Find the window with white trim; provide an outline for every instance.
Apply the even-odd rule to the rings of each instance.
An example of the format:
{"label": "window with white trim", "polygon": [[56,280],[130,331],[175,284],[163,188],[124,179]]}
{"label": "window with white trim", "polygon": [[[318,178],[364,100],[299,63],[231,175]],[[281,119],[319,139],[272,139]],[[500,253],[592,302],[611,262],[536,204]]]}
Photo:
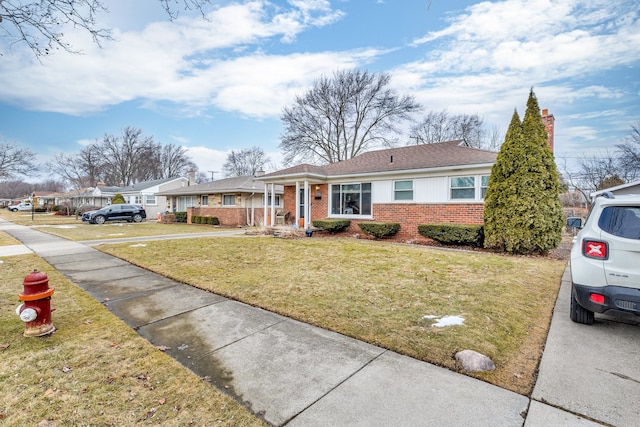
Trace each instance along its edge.
{"label": "window with white trim", "polygon": [[202,196],[201,197],[201,206],[208,206],[208,195],[204,195]]}
{"label": "window with white trim", "polygon": [[481,176],[481,199],[484,199],[487,191],[489,180],[489,176],[487,175],[483,175],[485,176]]}
{"label": "window with white trim", "polygon": [[142,197],[141,195],[137,195],[132,199],[134,199],[133,204],[141,205],[142,203]]}
{"label": "window with white trim", "polygon": [[[275,195],[275,206],[277,207],[281,207],[281,196],[279,195]],[[272,197],[270,194],[268,197],[268,201],[267,206],[271,206]],[[262,199],[263,207],[264,205],[264,194]]]}
{"label": "window with white trim", "polygon": [[157,203],[156,196],[154,195],[146,195],[145,200],[145,204],[148,205],[156,205]]}
{"label": "window with white trim", "polygon": [[398,201],[413,200],[413,180],[407,180],[403,181],[394,181],[394,200]]}
{"label": "window with white trim", "polygon": [[475,176],[465,176],[463,177],[450,177],[450,197],[452,200],[467,199],[476,199],[475,186]]}
{"label": "window with white trim", "polygon": [[235,206],[236,204],[236,198],[235,194],[224,194],[222,198],[222,205],[225,206]]}
{"label": "window with white trim", "polygon": [[331,213],[339,215],[371,215],[371,183],[351,183],[347,184],[331,184]]}

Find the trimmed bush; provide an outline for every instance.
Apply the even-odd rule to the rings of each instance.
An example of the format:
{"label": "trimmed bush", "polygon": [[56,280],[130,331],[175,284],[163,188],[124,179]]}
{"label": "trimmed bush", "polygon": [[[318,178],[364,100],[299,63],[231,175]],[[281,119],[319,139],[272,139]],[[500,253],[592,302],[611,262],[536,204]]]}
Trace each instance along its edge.
{"label": "trimmed bush", "polygon": [[220,223],[218,217],[209,217],[209,224],[212,225],[220,225]]}
{"label": "trimmed bush", "polygon": [[358,225],[362,231],[366,234],[371,235],[377,238],[383,238],[390,237],[396,234],[400,229],[400,223],[385,223],[365,222],[362,223],[358,223]]}
{"label": "trimmed bush", "polygon": [[175,222],[180,223],[186,223],[187,221],[187,212],[175,212]]}
{"label": "trimmed bush", "polygon": [[322,220],[316,220],[312,221],[313,226],[321,229],[330,233],[337,233],[347,228],[350,224],[351,220],[342,220],[324,219]]}
{"label": "trimmed bush", "polygon": [[471,246],[476,247],[482,247],[484,243],[484,227],[480,225],[450,224],[427,224],[418,226],[418,233],[424,237],[430,238],[442,244]]}

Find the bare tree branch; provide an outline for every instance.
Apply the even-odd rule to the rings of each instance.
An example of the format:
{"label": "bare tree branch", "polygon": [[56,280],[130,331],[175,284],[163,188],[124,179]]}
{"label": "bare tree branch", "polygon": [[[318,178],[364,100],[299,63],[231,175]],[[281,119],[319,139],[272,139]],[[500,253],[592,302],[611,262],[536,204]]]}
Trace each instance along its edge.
{"label": "bare tree branch", "polygon": [[19,146],[15,144],[4,141],[0,141],[0,178],[4,179],[19,175],[26,175],[30,173],[36,168],[35,161],[35,153],[28,149]]}
{"label": "bare tree branch", "polygon": [[373,147],[391,145],[395,142],[392,137],[402,121],[410,119],[412,114],[420,109],[420,105],[410,96],[399,96],[392,90],[387,87],[391,78],[387,73],[375,74],[364,71],[351,70],[334,72],[332,79],[322,75],[314,84],[313,88],[302,96],[297,96],[293,106],[285,107],[281,117],[285,130],[281,138],[280,147],[285,155],[284,164],[291,164],[297,161],[307,161],[313,163],[332,163],[351,158]]}

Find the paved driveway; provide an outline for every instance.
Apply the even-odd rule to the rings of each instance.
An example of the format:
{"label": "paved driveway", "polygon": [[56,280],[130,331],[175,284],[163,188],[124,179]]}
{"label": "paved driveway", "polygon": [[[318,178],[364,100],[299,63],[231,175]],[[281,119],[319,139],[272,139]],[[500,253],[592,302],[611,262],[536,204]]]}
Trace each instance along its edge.
{"label": "paved driveway", "polygon": [[618,426],[640,426],[640,323],[634,316],[624,317],[609,317],[596,314],[596,322],[592,325],[583,325],[572,322],[569,317],[570,291],[570,278],[567,271],[564,277],[553,317],[546,348],[541,362],[539,376],[532,396],[533,400],[547,404],[602,423]]}

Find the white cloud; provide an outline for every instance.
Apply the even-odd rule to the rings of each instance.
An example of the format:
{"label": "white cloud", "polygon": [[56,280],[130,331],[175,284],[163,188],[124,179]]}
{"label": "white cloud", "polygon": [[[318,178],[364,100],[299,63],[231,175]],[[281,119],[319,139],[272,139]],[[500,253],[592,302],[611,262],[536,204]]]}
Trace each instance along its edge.
{"label": "white cloud", "polygon": [[116,104],[138,98],[150,101],[171,101],[197,107],[212,106],[257,116],[279,114],[282,102],[289,100],[291,90],[308,84],[311,74],[357,64],[363,54],[359,52],[304,54],[269,56],[257,52],[238,57],[236,49],[241,52],[252,46],[256,48],[264,41],[278,36],[289,41],[308,26],[324,26],[341,18],[342,12],[332,10],[327,1],[291,1],[292,6],[285,10],[278,9],[265,0],[221,7],[208,14],[206,19],[183,17],[173,22],[157,22],[149,24],[141,31],[113,31],[114,42],[106,42],[101,50],[84,35],[76,31],[67,32],[67,39],[73,46],[85,51],[84,55],[59,54],[46,60],[44,67],[28,55],[13,55],[0,64],[0,75],[15,84],[0,86],[0,97],[30,109],[80,115],[96,112]]}

